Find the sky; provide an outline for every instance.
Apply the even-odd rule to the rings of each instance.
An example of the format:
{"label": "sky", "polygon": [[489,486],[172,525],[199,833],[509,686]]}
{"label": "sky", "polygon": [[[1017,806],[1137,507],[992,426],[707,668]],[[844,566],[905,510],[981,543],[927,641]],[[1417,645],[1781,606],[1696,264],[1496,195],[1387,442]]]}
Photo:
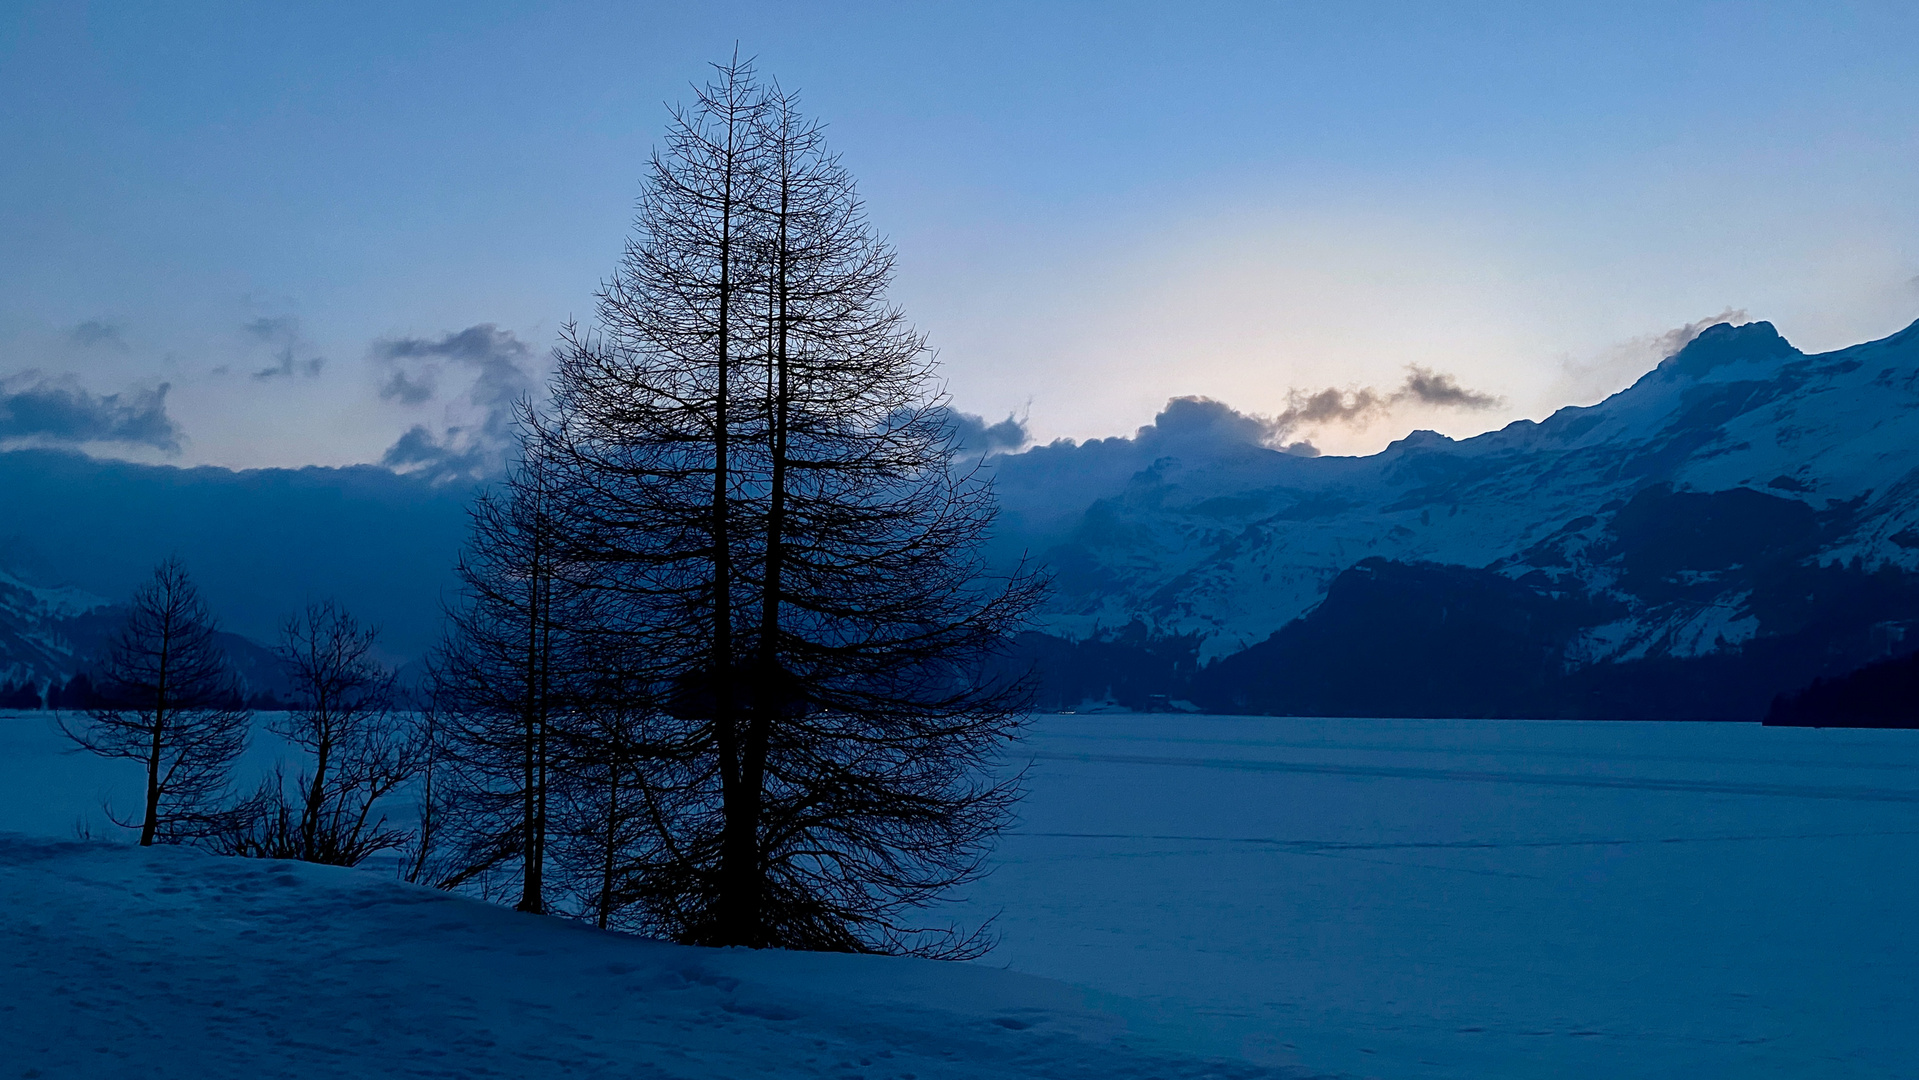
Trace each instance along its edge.
{"label": "sky", "polygon": [[238,467],[458,460],[501,437],[502,404],[535,385],[560,325],[592,317],[594,289],[615,267],[645,163],[675,103],[737,46],[822,119],[899,259],[894,296],[938,350],[955,405],[991,421],[1014,415],[1034,441],[1129,434],[1182,395],[1213,397],[1327,453],[1369,453],[1422,426],[1460,437],[1605,396],[1642,374],[1692,325],[1765,318],[1807,352],[1889,335],[1919,317],[1919,13],[1911,4],[807,4],[0,4],[0,445],[71,445],[127,459]]}

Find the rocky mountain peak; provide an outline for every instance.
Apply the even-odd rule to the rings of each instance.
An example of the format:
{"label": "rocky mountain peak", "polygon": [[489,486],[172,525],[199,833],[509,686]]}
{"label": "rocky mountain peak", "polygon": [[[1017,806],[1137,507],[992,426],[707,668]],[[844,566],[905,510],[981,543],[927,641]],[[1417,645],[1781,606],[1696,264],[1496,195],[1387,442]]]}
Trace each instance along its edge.
{"label": "rocky mountain peak", "polygon": [[1718,367],[1737,362],[1756,362],[1795,358],[1805,355],[1782,337],[1771,322],[1758,321],[1735,326],[1729,323],[1719,323],[1705,329],[1677,353],[1660,364],[1657,370],[1669,377],[1678,376],[1701,377]]}

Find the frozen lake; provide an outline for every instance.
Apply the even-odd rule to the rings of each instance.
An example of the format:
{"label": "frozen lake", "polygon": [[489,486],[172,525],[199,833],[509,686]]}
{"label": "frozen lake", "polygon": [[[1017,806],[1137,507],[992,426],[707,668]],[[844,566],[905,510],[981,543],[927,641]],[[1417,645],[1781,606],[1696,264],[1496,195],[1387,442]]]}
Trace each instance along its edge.
{"label": "frozen lake", "polygon": [[[971,889],[970,911],[999,914],[1000,946],[985,962],[1202,1015],[1220,1041],[1257,1061],[1377,1077],[1918,1077],[1919,986],[1919,732],[1816,731],[1728,725],[1293,719],[1102,715],[1038,717],[1021,754],[1032,759],[1019,826],[1003,841],[994,875]],[[89,757],[63,754],[44,714],[0,715],[0,829],[69,837],[79,819],[101,832],[100,797],[135,791],[134,777]]]}
{"label": "frozen lake", "polygon": [[972,891],[978,910],[1000,909],[1001,943],[990,963],[1201,1010],[1254,1059],[1295,1061],[1320,1070],[1386,1077],[1919,1077],[1919,732],[1769,729],[1752,725],[1307,719],[1101,715],[1040,717],[1026,748],[1033,759],[1018,833],[1004,840],[996,873]]}

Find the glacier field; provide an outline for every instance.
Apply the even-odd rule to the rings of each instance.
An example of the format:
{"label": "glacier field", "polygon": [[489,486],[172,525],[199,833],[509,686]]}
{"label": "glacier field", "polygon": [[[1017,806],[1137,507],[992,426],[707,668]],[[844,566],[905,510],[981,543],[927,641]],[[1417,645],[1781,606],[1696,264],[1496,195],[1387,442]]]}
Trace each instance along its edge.
{"label": "glacier field", "polygon": [[1252,718],[1124,714],[1039,716],[1011,764],[1026,769],[1027,796],[990,877],[969,889],[961,914],[997,917],[1000,947],[978,964],[682,948],[539,918],[396,883],[380,872],[241,860],[103,842],[102,798],[128,799],[137,779],[117,764],[65,752],[45,713],[0,714],[0,1077],[476,1076],[1195,1077],[1918,1077],[1919,732],[1763,728],[1757,725]]}

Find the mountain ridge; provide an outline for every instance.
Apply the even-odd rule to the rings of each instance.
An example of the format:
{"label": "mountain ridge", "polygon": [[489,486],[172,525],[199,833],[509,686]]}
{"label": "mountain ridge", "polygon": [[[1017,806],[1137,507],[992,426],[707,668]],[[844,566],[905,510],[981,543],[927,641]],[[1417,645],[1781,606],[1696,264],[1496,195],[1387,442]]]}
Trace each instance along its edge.
{"label": "mountain ridge", "polygon": [[[1769,323],[1716,324],[1617,395],[1463,440],[1418,431],[1365,458],[1304,458],[1254,446],[1190,461],[1175,453],[1159,456],[1053,536],[1027,536],[1060,574],[1042,632],[1064,643],[1188,640],[1195,670],[1259,646],[1332,600],[1333,582],[1366,560],[1489,571],[1537,590],[1585,596],[1611,617],[1579,627],[1553,659],[1563,674],[1637,662],[1726,657],[1825,618],[1842,640],[1828,665],[1856,665],[1903,648],[1919,627],[1919,609],[1860,602],[1852,584],[1836,590],[1848,607],[1785,611],[1780,590],[1799,586],[1798,571],[1887,572],[1901,583],[1886,594],[1900,599],[1919,556],[1919,323],[1878,341],[1813,356],[1797,351]],[[1046,459],[999,458],[999,475],[1013,475],[1011,521],[1022,522],[1019,495],[1048,488],[1030,473]],[[1751,531],[1798,541],[1739,554]],[[1159,696],[1186,696],[1193,686],[1165,686]],[[1089,672],[1069,679],[1087,690]]]}
{"label": "mountain ridge", "polygon": [[[1264,444],[1271,426],[1204,398],[1178,398],[1134,436],[1041,446],[988,458],[1002,509],[988,555],[1003,566],[1028,553],[1053,569],[1056,589],[1035,630],[1021,637],[1012,663],[1038,662],[1046,708],[1109,700],[1137,707],[1183,699],[1217,710],[1324,710],[1373,715],[1391,699],[1336,684],[1370,685],[1392,677],[1361,662],[1390,628],[1404,656],[1453,656],[1459,679],[1428,664],[1435,700],[1462,716],[1520,709],[1541,715],[1678,715],[1756,718],[1769,695],[1919,646],[1919,322],[1881,340],[1809,356],[1764,322],[1712,325],[1616,395],[1462,439],[1416,430],[1369,457],[1317,456]],[[0,540],[0,565],[35,569],[0,582],[0,668],[47,646],[11,607],[10,588],[57,580],[98,596],[125,596],[165,554],[182,554],[223,624],[254,640],[273,640],[281,617],[309,599],[333,598],[386,629],[390,661],[411,661],[432,644],[465,534],[467,491],[372,467],[249,471],[134,465],[48,451],[0,452],[0,501],[18,510]],[[1477,660],[1442,636],[1454,609],[1481,613],[1491,628],[1542,620],[1536,640],[1491,631]],[[1464,693],[1523,658],[1525,693]]]}

